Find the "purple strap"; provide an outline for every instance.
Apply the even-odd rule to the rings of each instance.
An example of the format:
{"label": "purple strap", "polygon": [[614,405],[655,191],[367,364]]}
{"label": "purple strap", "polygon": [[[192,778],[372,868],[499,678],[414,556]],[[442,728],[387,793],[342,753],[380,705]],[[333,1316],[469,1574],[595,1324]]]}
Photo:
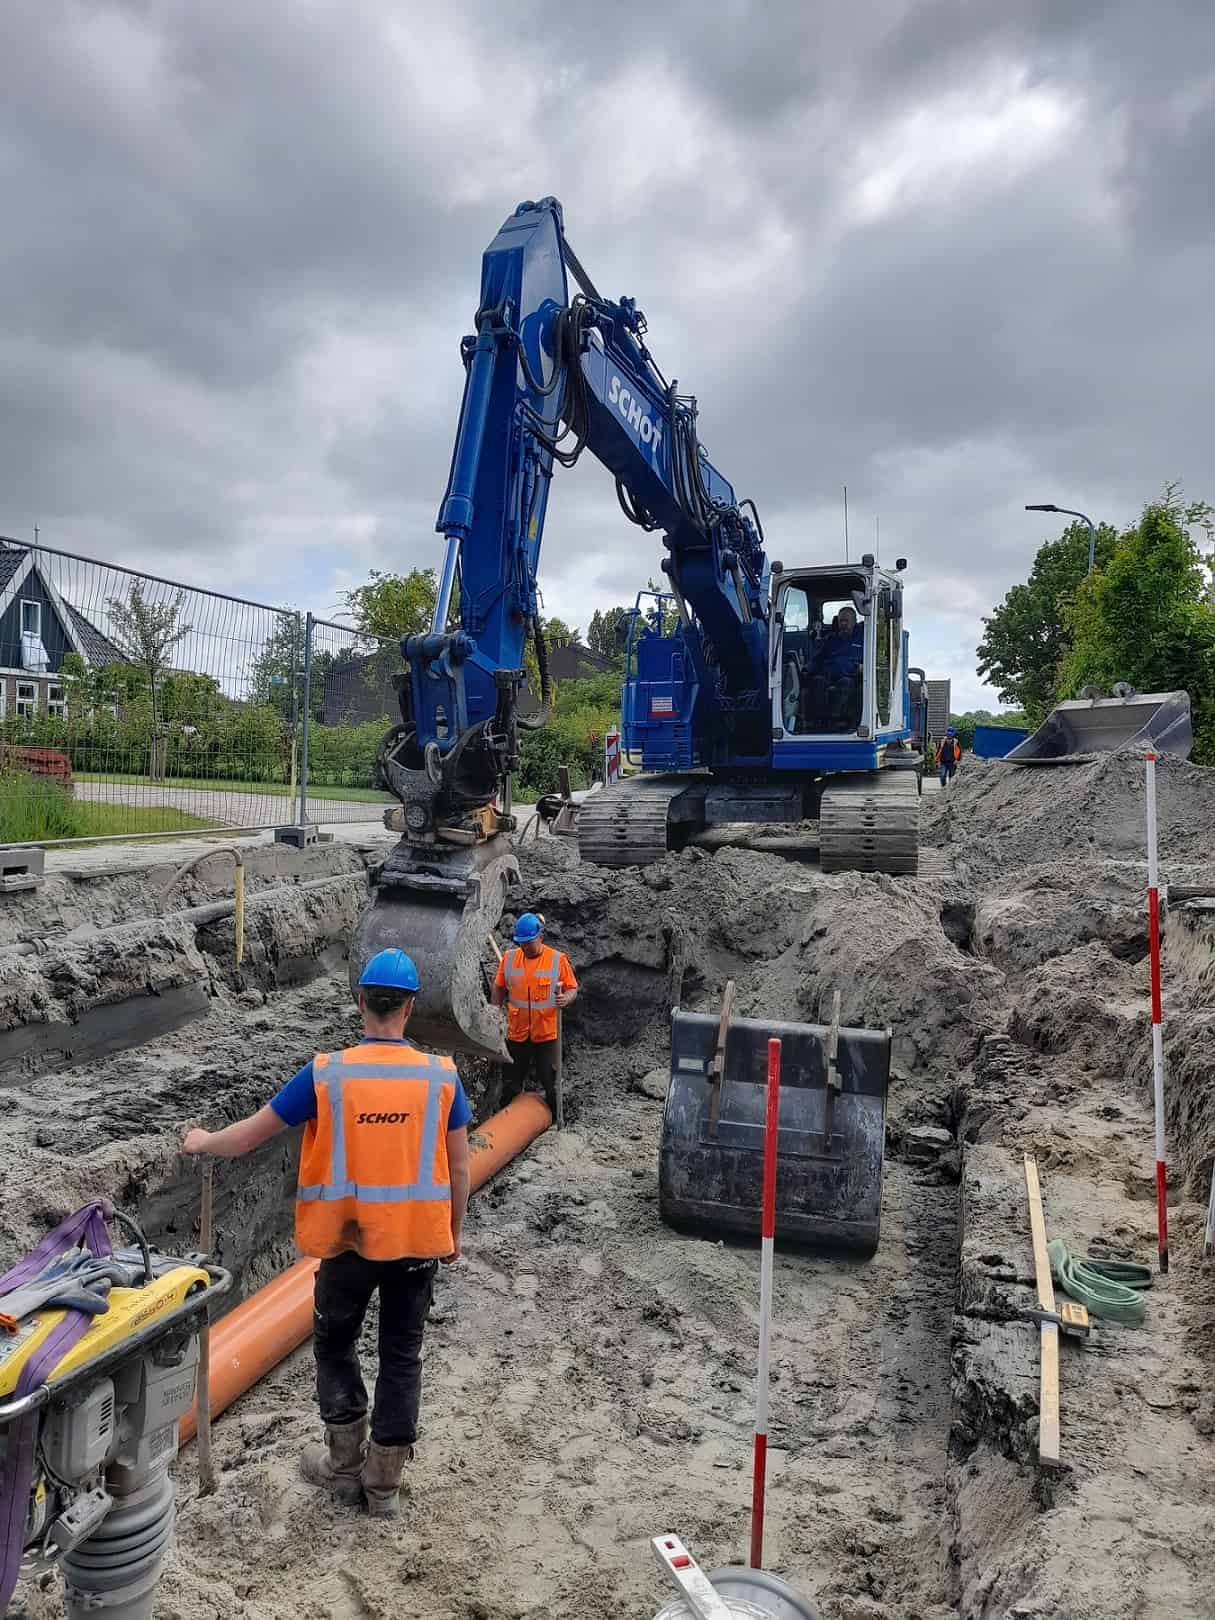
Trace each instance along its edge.
{"label": "purple strap", "polygon": [[108,1256],[113,1252],[105,1222],[111,1207],[99,1201],[83,1208],[63,1221],[39,1243],[37,1247],[12,1269],[0,1277],[0,1295],[39,1277],[46,1265],[71,1249],[80,1246],[82,1240],[95,1256]]}
{"label": "purple strap", "polygon": [[[36,1410],[8,1425],[5,1437],[5,1464],[0,1494],[0,1615],[6,1611],[19,1575],[40,1416]],[[95,1256],[109,1255],[113,1251],[105,1224],[109,1206],[97,1201],[64,1220],[21,1262],[0,1278],[0,1294],[34,1279],[49,1262],[83,1242]],[[35,1390],[85,1333],[94,1319],[90,1314],[67,1307],[65,1315],[25,1365],[13,1394],[18,1398]]]}

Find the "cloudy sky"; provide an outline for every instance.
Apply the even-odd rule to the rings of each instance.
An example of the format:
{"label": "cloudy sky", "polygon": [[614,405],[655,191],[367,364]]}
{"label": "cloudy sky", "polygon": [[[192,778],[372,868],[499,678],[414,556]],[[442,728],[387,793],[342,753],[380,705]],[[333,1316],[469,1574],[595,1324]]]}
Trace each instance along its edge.
{"label": "cloudy sky", "polygon": [[[761,507],[772,553],[789,564],[842,558],[841,485],[848,483],[854,555],[880,525],[882,554],[909,556],[915,661],[954,679],[955,707],[988,698],[973,672],[980,617],[1025,570],[1053,520],[1024,513],[1025,502],[1052,500],[1122,524],[1170,478],[1215,497],[1210,458],[1215,347],[1215,4],[1198,0],[671,0],[665,4],[454,0],[179,0],[6,0],[0,11],[0,189],[7,219],[0,265],[0,533],[46,542],[286,605],[328,610],[371,569],[430,565],[462,386],[458,347],[477,303],[481,252],[519,200],[550,193],[562,198],[570,240],[602,291],[639,299],[660,365],[700,398],[703,438],[717,466]],[[587,456],[554,490],[541,569],[546,609],[584,627],[593,607],[627,600],[655,567],[660,547],[620,517],[610,477]]]}

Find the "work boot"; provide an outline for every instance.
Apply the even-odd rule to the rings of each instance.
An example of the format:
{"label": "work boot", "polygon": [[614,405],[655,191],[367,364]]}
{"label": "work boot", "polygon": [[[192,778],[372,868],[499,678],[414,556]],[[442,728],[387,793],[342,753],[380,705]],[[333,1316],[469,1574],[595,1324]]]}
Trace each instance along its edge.
{"label": "work boot", "polygon": [[414,1458],[413,1446],[384,1447],[372,1440],[369,1445],[362,1469],[362,1485],[369,1515],[376,1518],[394,1518],[398,1511],[400,1483],[404,1465]]}
{"label": "work boot", "polygon": [[311,1484],[331,1487],[337,1501],[345,1505],[358,1506],[362,1500],[362,1472],[369,1431],[369,1421],[365,1416],[350,1423],[326,1425],[324,1443],[314,1442],[305,1447],[301,1459],[302,1476]]}

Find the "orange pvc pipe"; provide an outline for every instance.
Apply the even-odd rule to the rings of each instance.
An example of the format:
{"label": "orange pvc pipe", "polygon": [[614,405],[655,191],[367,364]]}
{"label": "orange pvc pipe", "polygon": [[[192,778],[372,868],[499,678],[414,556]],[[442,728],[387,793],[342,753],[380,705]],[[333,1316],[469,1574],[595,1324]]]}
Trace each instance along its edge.
{"label": "orange pvc pipe", "polygon": [[[210,1411],[216,1417],[312,1335],[314,1280],[319,1261],[307,1257],[296,1262],[219,1321],[210,1333]],[[470,1190],[475,1193],[552,1124],[552,1115],[542,1096],[526,1092],[470,1133]],[[183,1446],[196,1435],[196,1408],[192,1408],[180,1422],[179,1444]]]}

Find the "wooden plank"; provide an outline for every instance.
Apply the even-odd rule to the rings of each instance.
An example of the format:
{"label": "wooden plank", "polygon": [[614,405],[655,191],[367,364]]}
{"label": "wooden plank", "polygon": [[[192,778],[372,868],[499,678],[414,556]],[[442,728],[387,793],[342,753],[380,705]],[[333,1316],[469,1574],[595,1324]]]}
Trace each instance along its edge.
{"label": "wooden plank", "polygon": [[710,1065],[711,1090],[709,1123],[711,1132],[716,1133],[719,1119],[721,1089],[724,1079],[724,1063],[726,1043],[735,994],[735,982],[731,979],[725,984],[715,1052]]}
{"label": "wooden plank", "polygon": [[[1061,1466],[1060,1433],[1059,1331],[1057,1323],[1039,1323],[1040,1337],[1040,1387],[1039,1462],[1042,1467],[1055,1468]],[[1039,1307],[1053,1314],[1056,1310],[1054,1287],[1050,1268],[1038,1170],[1034,1157],[1027,1154],[1024,1160]]]}

